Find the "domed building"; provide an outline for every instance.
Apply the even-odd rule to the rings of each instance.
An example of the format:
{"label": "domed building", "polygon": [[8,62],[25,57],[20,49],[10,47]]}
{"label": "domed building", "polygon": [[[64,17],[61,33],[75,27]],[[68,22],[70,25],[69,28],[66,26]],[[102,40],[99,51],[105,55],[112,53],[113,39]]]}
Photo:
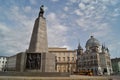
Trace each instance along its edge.
{"label": "domed building", "polygon": [[95,47],[99,48],[98,47],[100,46],[100,42],[95,38],[92,36],[91,37],[86,43],[86,47],[85,45],[87,51],[88,50],[89,50]]}
{"label": "domed building", "polygon": [[84,51],[80,44],[81,43],[79,43],[77,51],[77,71],[79,72],[83,71],[87,72],[90,71],[94,74],[92,75],[110,75],[112,72],[111,60],[110,57],[109,50],[106,46],[105,48],[105,45],[100,45],[100,42],[95,38],[93,37],[95,36],[91,36],[90,39],[87,40],[85,48],[87,49]]}

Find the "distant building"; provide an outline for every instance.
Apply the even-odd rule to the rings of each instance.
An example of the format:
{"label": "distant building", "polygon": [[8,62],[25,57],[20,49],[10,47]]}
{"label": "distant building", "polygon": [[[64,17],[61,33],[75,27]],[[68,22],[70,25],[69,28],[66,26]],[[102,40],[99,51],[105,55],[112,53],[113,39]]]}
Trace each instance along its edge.
{"label": "distant building", "polygon": [[71,73],[75,71],[76,69],[76,56],[77,58],[76,54],[76,50],[67,50],[67,48],[57,48],[53,47],[55,48],[50,48],[48,49],[49,53],[55,54],[56,58],[55,56],[56,62],[56,66],[55,67],[57,72],[70,72]]}
{"label": "distant building", "polygon": [[86,71],[90,71],[94,74],[92,75],[110,75],[112,72],[112,68],[110,56],[108,48],[104,47],[106,46],[104,45],[103,44],[101,48],[100,43],[96,38],[95,39],[92,35],[91,37],[86,43],[86,49],[84,52],[83,49],[80,44],[78,45],[77,54],[77,71],[82,71],[82,70]]}
{"label": "distant building", "polygon": [[0,71],[4,71],[6,69],[7,57],[3,56],[0,56]]}
{"label": "distant building", "polygon": [[115,59],[111,59],[112,63],[113,72],[116,73],[120,73],[120,58],[113,58]]}

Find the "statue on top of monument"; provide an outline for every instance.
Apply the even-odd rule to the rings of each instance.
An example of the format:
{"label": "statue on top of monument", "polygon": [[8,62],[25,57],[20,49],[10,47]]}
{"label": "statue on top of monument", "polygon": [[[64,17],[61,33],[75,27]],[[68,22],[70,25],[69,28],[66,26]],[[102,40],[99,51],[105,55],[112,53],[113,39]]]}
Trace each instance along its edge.
{"label": "statue on top of monument", "polygon": [[43,17],[44,11],[44,5],[41,5],[39,15],[39,17]]}

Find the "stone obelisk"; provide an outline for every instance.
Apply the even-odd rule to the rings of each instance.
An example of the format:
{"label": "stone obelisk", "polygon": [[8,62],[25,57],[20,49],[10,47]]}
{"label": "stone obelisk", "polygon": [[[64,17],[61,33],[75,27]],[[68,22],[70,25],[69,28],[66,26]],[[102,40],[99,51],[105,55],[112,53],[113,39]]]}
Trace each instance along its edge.
{"label": "stone obelisk", "polygon": [[47,34],[46,21],[46,20],[43,15],[44,14],[43,5],[40,7],[40,11],[38,17],[35,21],[35,22],[32,34],[30,43],[28,51],[31,52],[41,52],[48,53],[48,47]]}

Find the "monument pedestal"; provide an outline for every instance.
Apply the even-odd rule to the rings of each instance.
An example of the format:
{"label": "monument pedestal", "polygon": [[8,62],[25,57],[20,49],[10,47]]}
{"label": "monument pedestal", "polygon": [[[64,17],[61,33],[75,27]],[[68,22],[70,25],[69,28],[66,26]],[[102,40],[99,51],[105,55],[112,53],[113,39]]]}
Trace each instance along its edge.
{"label": "monument pedestal", "polygon": [[54,64],[55,60],[55,55],[54,54],[46,53],[26,53],[26,58],[25,71],[34,72],[55,72],[55,62]]}

